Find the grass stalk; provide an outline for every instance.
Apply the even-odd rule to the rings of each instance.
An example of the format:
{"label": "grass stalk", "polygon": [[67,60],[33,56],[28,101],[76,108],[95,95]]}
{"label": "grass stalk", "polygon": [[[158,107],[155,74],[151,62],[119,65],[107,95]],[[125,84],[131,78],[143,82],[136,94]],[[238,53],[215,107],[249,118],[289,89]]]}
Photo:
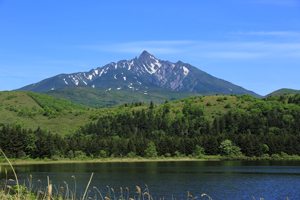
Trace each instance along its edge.
{"label": "grass stalk", "polygon": [[86,193],[90,184],[94,173],[92,173],[89,181],[84,194],[82,200],[84,200]]}
{"label": "grass stalk", "polygon": [[13,172],[15,176],[18,189],[18,196],[17,194],[19,200],[20,198],[20,190],[18,180],[17,175],[11,163],[8,158],[7,158],[5,154],[2,150],[1,148],[0,150],[1,152],[4,156],[8,162],[10,166],[11,167]]}

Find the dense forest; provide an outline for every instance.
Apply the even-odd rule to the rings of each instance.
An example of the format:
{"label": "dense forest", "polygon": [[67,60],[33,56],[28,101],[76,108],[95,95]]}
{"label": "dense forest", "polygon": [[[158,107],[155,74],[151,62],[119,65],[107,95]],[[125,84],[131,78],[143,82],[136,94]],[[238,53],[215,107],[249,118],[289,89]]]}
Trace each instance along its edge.
{"label": "dense forest", "polygon": [[[216,96],[216,103],[207,100],[206,104],[201,104],[206,97],[202,96],[189,98],[172,102],[167,101],[158,107],[151,102],[147,107],[142,107],[138,110],[130,108],[145,104],[125,104],[118,107],[119,111],[112,114],[97,117],[94,121],[83,126],[73,133],[65,135],[54,134],[39,128],[35,130],[27,129],[18,124],[12,125],[2,124],[0,131],[0,146],[9,158],[47,158],[52,159],[82,157],[86,156],[97,157],[133,157],[137,156],[148,157],[162,156],[166,157],[175,156],[184,156],[215,155],[219,154],[224,155],[234,154],[238,155],[267,157],[287,154],[292,155],[300,155],[300,94],[276,96],[262,99],[254,98],[249,95]],[[213,115],[205,114],[212,105],[221,102],[225,103],[223,109]],[[228,98],[234,99],[239,103],[231,103]],[[226,150],[224,145],[231,148]],[[175,107],[179,104],[183,106]]]}

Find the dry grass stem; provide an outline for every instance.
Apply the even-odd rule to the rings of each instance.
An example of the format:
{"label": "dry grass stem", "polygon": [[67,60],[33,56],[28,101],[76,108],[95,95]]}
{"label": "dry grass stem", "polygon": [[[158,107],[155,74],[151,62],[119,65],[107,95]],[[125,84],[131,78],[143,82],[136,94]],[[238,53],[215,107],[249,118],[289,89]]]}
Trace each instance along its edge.
{"label": "dry grass stem", "polygon": [[97,189],[94,185],[93,188],[94,189],[96,189],[100,195],[102,199],[103,200],[104,200],[102,195],[100,191],[98,189],[98,187]]}
{"label": "dry grass stem", "polygon": [[[11,168],[12,169],[15,176],[18,189],[18,199],[20,199],[20,190],[17,176],[13,167],[11,163],[8,158],[7,158],[5,154],[2,150],[1,148],[0,150],[2,154],[3,154],[5,158],[8,162]],[[5,171],[6,173],[7,175],[7,170]]]}
{"label": "dry grass stem", "polygon": [[94,173],[92,173],[89,181],[84,194],[82,200],[84,200],[86,193],[90,184]]}
{"label": "dry grass stem", "polygon": [[206,194],[204,192],[201,196],[201,197],[206,196],[210,199],[208,200],[213,200]]}

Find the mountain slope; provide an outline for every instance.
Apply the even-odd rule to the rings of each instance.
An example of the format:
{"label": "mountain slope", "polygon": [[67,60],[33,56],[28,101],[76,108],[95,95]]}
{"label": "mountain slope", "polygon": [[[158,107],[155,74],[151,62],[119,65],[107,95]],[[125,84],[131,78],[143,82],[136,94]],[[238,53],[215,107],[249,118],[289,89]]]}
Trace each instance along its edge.
{"label": "mountain slope", "polygon": [[146,51],[144,51],[139,57],[128,61],[122,60],[117,63],[112,62],[100,68],[90,70],[89,72],[82,72],[70,74],[61,74],[21,88],[17,90],[28,91],[32,91],[42,93],[61,88],[73,86],[87,86],[109,91],[111,90],[115,91],[119,90],[126,91],[146,90],[150,88],[165,88],[177,91],[190,92],[196,92],[202,94],[209,93],[232,94],[249,94],[255,97],[260,97],[260,95],[224,80],[212,76],[203,71],[202,71],[191,65],[180,61],[174,63],[157,59]]}
{"label": "mountain slope", "polygon": [[197,96],[200,94],[193,92],[183,92],[173,91],[168,89],[158,88],[151,88],[146,91],[148,92],[146,95],[145,91],[106,91],[98,89],[91,88],[86,86],[75,86],[73,87],[68,87],[62,88],[55,90],[50,91],[45,94],[55,97],[67,99],[69,101],[74,103],[92,107],[105,107],[116,106],[122,104],[136,102],[144,102],[148,104],[152,101],[156,104],[160,104],[166,100],[178,100],[192,96]]}

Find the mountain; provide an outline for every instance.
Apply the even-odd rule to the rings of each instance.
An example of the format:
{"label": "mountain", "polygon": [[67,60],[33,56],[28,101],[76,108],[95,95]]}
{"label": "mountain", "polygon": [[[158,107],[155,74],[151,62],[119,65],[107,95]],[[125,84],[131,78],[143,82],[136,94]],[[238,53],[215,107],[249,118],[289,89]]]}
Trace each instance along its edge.
{"label": "mountain", "polygon": [[178,100],[192,96],[199,96],[199,94],[195,92],[185,92],[173,91],[169,89],[159,88],[149,88],[146,96],[143,91],[106,91],[85,86],[75,86],[73,87],[67,87],[49,91],[44,94],[46,94],[54,97],[66,99],[72,103],[79,104],[91,107],[105,107],[116,106],[122,104],[136,102],[144,102],[149,104],[152,100],[154,104],[160,104],[168,100],[172,101],[174,100]]}
{"label": "mountain", "polygon": [[214,77],[207,73],[198,69],[192,65],[179,61],[174,63],[157,59],[146,51],[144,51],[139,57],[128,61],[122,60],[116,63],[112,62],[102,67],[88,71],[90,72],[82,72],[70,74],[61,74],[21,88],[16,90],[44,93],[48,91],[66,87],[77,86],[87,86],[108,91],[112,90],[113,91],[143,91],[148,94],[148,88],[163,88],[185,92],[196,92],[202,94],[209,93],[232,94],[249,94],[255,97],[260,97],[260,95],[224,80]]}
{"label": "mountain", "polygon": [[287,88],[284,88],[274,91],[264,97],[276,96],[276,95],[291,94],[300,94],[300,90],[289,89]]}

